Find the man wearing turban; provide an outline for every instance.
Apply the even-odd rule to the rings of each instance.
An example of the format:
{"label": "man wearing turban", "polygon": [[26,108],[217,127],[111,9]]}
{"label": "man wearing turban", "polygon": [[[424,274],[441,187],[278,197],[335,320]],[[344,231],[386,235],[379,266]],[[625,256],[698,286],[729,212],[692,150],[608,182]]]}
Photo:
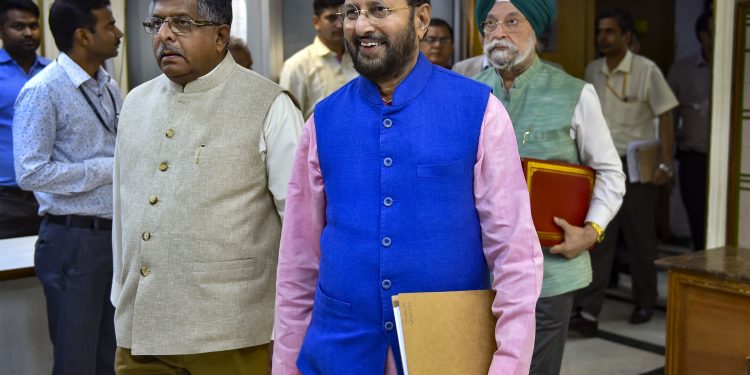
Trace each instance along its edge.
{"label": "man wearing turban", "polygon": [[484,50],[491,67],[478,74],[474,78],[491,86],[495,95],[505,106],[511,118],[516,136],[520,156],[587,165],[597,171],[594,190],[584,227],[573,226],[560,218],[555,218],[555,223],[564,231],[564,242],[549,248],[544,248],[544,276],[541,295],[536,306],[536,335],[531,367],[531,374],[559,374],[567,330],[573,302],[573,292],[588,285],[592,278],[588,249],[603,238],[603,230],[619,210],[625,190],[622,166],[608,130],[594,87],[540,61],[535,50],[537,40],[555,17],[555,2],[551,0],[478,0],[476,14],[480,32],[484,38]]}

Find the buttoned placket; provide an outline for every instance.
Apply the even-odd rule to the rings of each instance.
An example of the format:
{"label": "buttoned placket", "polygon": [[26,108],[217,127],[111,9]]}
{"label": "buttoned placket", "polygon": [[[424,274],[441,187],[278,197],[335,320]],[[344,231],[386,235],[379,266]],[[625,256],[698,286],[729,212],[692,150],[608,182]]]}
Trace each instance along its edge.
{"label": "buttoned placket", "polygon": [[[381,170],[381,184],[380,188],[381,196],[380,210],[381,234],[380,244],[381,254],[381,263],[380,282],[381,294],[385,294],[385,300],[390,301],[390,297],[393,293],[394,283],[389,275],[391,260],[395,256],[394,252],[396,244],[391,236],[393,218],[397,207],[397,200],[393,197],[398,193],[392,189],[396,187],[394,165],[397,161],[393,159],[393,149],[398,125],[391,115],[393,106],[383,106],[383,111],[380,122],[380,148],[382,161]],[[384,319],[383,328],[386,332],[392,332],[396,325],[389,319]],[[390,310],[390,305],[382,308]]]}

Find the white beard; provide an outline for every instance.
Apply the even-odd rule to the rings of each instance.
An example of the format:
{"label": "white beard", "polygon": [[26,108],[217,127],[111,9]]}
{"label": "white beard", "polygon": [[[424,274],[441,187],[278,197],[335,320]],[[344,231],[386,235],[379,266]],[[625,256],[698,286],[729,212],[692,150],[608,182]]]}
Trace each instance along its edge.
{"label": "white beard", "polygon": [[[510,70],[517,66],[528,58],[535,49],[535,43],[534,36],[530,36],[527,42],[527,47],[524,51],[519,51],[518,47],[509,40],[507,39],[494,40],[484,43],[483,48],[490,64],[495,68],[499,70]],[[505,47],[505,50],[492,50],[497,47]]]}

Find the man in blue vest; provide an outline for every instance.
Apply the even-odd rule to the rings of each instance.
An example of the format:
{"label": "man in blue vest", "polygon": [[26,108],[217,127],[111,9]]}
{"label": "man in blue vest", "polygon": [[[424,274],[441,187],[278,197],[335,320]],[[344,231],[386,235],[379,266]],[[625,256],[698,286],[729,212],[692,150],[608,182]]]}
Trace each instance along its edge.
{"label": "man in blue vest", "polygon": [[432,12],[429,0],[395,0],[387,4],[362,0],[347,0],[340,9],[347,49],[360,76],[317,105],[303,132],[289,186],[278,268],[273,374],[402,374],[391,297],[400,293],[492,289],[497,292],[491,311],[499,318],[495,333],[498,346],[491,363],[490,374],[528,374],[534,338],[534,310],[542,278],[542,254],[530,215],[528,196],[510,118],[488,87],[430,63],[419,51],[419,40],[425,36]]}
{"label": "man in blue vest", "polygon": [[536,307],[536,337],[531,367],[531,374],[559,374],[567,330],[573,303],[573,292],[588,285],[592,278],[588,249],[603,238],[603,230],[619,210],[625,190],[621,163],[608,130],[594,87],[542,62],[536,52],[537,37],[547,28],[555,13],[555,0],[478,0],[476,10],[476,18],[484,38],[484,50],[492,68],[483,71],[474,78],[491,86],[511,117],[517,139],[519,152],[522,157],[562,161],[574,164],[585,164],[596,170],[596,180],[585,225],[581,227],[570,225],[563,219],[557,218],[556,223],[564,232],[564,242],[550,248],[544,248],[544,279],[540,298]]}

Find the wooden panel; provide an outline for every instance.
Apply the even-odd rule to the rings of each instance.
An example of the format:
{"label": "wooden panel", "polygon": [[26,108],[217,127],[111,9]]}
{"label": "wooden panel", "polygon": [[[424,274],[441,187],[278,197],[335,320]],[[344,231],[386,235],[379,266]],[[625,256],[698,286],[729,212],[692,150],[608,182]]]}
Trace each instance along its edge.
{"label": "wooden panel", "polygon": [[[739,210],[738,217],[739,227],[744,228],[750,227],[750,189],[744,190],[745,189],[739,191]],[[746,230],[739,231],[737,241],[739,246],[750,248],[750,231]],[[750,182],[745,182],[742,186],[750,186]]]}
{"label": "wooden panel", "polygon": [[716,280],[706,277],[672,270],[670,274],[670,284],[668,308],[667,363],[667,374],[716,374],[741,374],[745,371],[750,349],[750,285]]}
{"label": "wooden panel", "polygon": [[566,72],[583,80],[586,65],[594,59],[595,48],[594,43],[594,26],[595,16],[594,11],[595,5],[594,0],[558,0],[556,30],[550,31],[556,34],[557,45],[554,51],[545,52],[540,55],[542,58],[562,65]]}

